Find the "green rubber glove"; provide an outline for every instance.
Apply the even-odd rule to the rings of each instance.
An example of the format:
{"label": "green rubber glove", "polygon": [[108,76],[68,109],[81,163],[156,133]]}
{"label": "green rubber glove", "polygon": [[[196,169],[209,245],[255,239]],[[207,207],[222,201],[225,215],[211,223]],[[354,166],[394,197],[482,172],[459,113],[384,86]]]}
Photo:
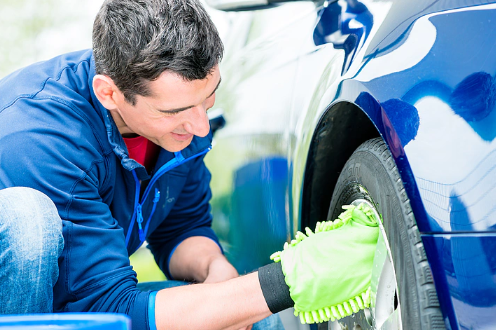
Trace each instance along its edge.
{"label": "green rubber glove", "polygon": [[374,256],[379,233],[379,228],[372,211],[367,205],[362,203],[358,206],[344,206],[345,211],[334,221],[318,222],[314,233],[306,227],[306,235],[300,232],[296,233],[296,238],[290,244],[286,243],[283,251],[274,253],[270,258],[276,262],[281,262],[286,284],[290,287],[290,295],[295,303],[294,309],[303,324],[308,323],[331,321],[353,314],[370,305],[370,285]]}

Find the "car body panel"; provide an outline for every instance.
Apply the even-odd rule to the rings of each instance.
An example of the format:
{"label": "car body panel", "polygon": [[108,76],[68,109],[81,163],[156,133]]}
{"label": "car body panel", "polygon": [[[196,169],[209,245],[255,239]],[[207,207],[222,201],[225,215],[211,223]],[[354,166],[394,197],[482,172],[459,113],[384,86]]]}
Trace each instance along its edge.
{"label": "car body panel", "polygon": [[[324,220],[337,176],[347,158],[360,143],[375,136],[381,136],[388,145],[397,166],[424,242],[447,327],[485,329],[496,324],[491,315],[496,309],[490,299],[495,291],[494,262],[476,262],[473,267],[459,267],[438,256],[446,255],[446,246],[450,245],[451,259],[476,245],[478,235],[486,235],[480,253],[488,260],[493,260],[495,242],[496,206],[496,5],[487,1],[363,1],[362,7],[351,8],[350,3],[290,2],[262,10],[224,13],[234,25],[250,15],[249,38],[230,38],[226,44],[226,57],[222,63],[223,83],[218,93],[217,104],[226,114],[227,126],[216,134],[214,150],[205,159],[213,174],[212,186],[214,197],[212,204],[216,229],[227,248],[227,255],[242,274],[270,261],[267,257],[302,227]],[[481,268],[485,272],[479,287],[490,292],[485,303],[479,307],[466,292],[471,288],[483,295],[476,282],[460,280],[464,276],[475,276]],[[334,24],[336,4],[342,7],[339,32]],[[468,305],[478,318],[462,310]],[[234,51],[229,49],[229,43],[235,43]]]}
{"label": "car body panel", "polygon": [[[482,120],[470,122],[457,115],[453,107],[468,108],[474,103],[488,104],[492,102],[494,90],[482,99],[474,99],[473,95],[463,89],[466,79],[472,79],[473,83],[482,84],[483,79],[496,73],[496,48],[494,42],[496,35],[496,7],[489,4],[483,12],[481,7],[437,13],[421,17],[413,24],[410,36],[417,39],[416,34],[433,44],[425,56],[412,56],[412,62],[408,63],[404,56],[394,59],[394,53],[400,51],[400,55],[415,53],[417,43],[405,41],[403,45],[383,56],[388,58],[375,57],[366,65],[374,67],[374,61],[382,61],[376,67],[385,67],[387,62],[407,66],[401,69],[389,67],[390,74],[380,73],[380,78],[369,77],[363,68],[354,78],[362,83],[380,103],[393,99],[399,99],[415,107],[420,118],[420,125],[416,136],[408,145],[402,145],[404,150],[393,148],[393,140],[387,141],[396,159],[407,156],[415,180],[409,183],[418,187],[423,204],[428,214],[427,220],[417,217],[419,227],[422,232],[485,230],[490,230],[496,220],[491,214],[496,208],[496,172],[491,169],[491,158],[496,146],[491,143],[496,135],[495,111]],[[469,223],[452,224],[449,215],[456,211],[449,207],[450,196],[462,196],[470,215]],[[405,133],[393,127],[401,140]],[[486,187],[480,187],[477,182],[487,182]],[[391,117],[386,108],[386,116]]]}
{"label": "car body panel", "polygon": [[[307,122],[304,126],[303,131],[315,128],[328,105],[346,101],[359,105],[368,115],[390,147],[410,196],[416,196],[416,186],[422,196],[411,201],[421,232],[433,232],[459,230],[491,230],[496,218],[489,216],[496,208],[495,172],[491,168],[491,159],[495,146],[491,143],[496,133],[496,124],[494,111],[479,124],[468,123],[453,111],[443,98],[450,98],[449,94],[466,78],[479,72],[494,75],[496,70],[495,42],[484,42],[469,37],[483,35],[495,41],[496,21],[489,19],[496,16],[495,10],[479,10],[482,6],[473,9],[432,15],[414,23],[410,36],[415,39],[419,33],[423,39],[429,32],[437,35],[429,37],[432,48],[424,56],[414,55],[408,64],[404,53],[414,53],[416,42],[405,42],[397,48],[398,58],[393,50],[382,56],[375,55],[362,62],[366,63],[354,71],[350,69],[337,87],[332,87],[320,101],[320,108],[307,113]],[[449,219],[449,195],[457,194],[455,187],[465,192],[482,180],[488,185],[469,197],[467,203],[473,206],[473,218],[469,221],[475,228],[452,228]],[[391,122],[392,110],[380,105],[395,99],[405,102],[417,110],[421,121],[414,139],[406,128],[395,127]],[[489,103],[493,100],[472,100],[469,95],[460,95],[461,102],[474,102]],[[475,32],[464,25],[456,24],[460,20],[477,22]],[[474,55],[465,49],[473,49],[477,45],[482,49]],[[463,38],[467,43],[458,43],[451,33]],[[465,63],[471,61],[473,66],[465,65],[462,71],[456,63]],[[431,194],[442,195],[442,200],[438,200]],[[393,67],[395,62],[404,68]],[[431,143],[432,139],[439,140],[437,144]],[[446,52],[446,44],[452,45]],[[416,25],[421,26],[417,34]],[[401,139],[410,143],[401,143]],[[428,214],[422,208],[428,208]],[[487,98],[494,98],[493,93]]]}
{"label": "car body panel", "polygon": [[439,295],[444,313],[449,316],[451,329],[493,329],[495,325],[494,312],[494,306],[496,302],[496,280],[495,276],[496,264],[496,233],[476,233],[474,234],[442,234],[426,235],[422,237],[426,251],[434,262],[431,261],[431,268],[436,281],[436,287],[443,287],[443,292],[448,294]]}

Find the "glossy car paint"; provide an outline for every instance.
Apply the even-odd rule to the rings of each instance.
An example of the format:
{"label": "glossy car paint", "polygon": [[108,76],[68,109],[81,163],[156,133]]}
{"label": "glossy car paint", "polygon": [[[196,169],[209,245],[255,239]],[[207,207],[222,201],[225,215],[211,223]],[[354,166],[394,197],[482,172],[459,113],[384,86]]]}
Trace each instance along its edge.
{"label": "glossy car paint", "polygon": [[225,245],[229,257],[241,272],[249,271],[269,261],[267,257],[297,230],[325,218],[335,182],[343,165],[356,147],[369,138],[380,136],[386,141],[397,165],[424,242],[447,327],[454,329],[489,329],[495,327],[496,281],[496,141],[496,5],[488,1],[355,1],[332,3],[290,2],[256,11],[217,13],[213,17],[224,21],[229,28],[225,35],[226,55],[221,67],[223,80],[216,102],[226,113],[227,126],[216,134],[214,148],[206,160],[213,174],[213,209],[217,230]]}

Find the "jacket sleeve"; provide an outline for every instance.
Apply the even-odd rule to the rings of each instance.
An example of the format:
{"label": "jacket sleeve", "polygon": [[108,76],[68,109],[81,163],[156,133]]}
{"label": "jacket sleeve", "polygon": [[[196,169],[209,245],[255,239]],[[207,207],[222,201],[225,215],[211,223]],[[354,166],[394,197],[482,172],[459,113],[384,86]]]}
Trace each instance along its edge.
{"label": "jacket sleeve", "polygon": [[211,198],[210,181],[211,175],[204,163],[204,156],[190,161],[189,170],[185,184],[174,205],[171,211],[161,224],[147,239],[149,247],[153,254],[157,263],[168,279],[172,279],[168,266],[171,254],[180,243],[189,237],[198,236],[208,237],[216,242],[222,250],[217,237],[211,227],[212,219],[209,202]]}
{"label": "jacket sleeve", "polygon": [[[148,330],[148,302],[149,292],[142,292],[136,288],[136,275],[129,263],[128,255],[124,242],[123,230],[112,216],[108,204],[108,194],[113,184],[110,176],[109,161],[105,156],[105,144],[91,133],[92,128],[74,110],[47,100],[48,104],[39,101],[31,106],[18,109],[10,108],[3,111],[0,115],[2,130],[0,134],[0,188],[16,186],[30,187],[38,190],[50,197],[55,204],[63,223],[64,249],[59,261],[59,278],[54,288],[54,312],[114,312],[127,314],[131,317],[134,330]],[[33,117],[42,117],[34,122]]]}

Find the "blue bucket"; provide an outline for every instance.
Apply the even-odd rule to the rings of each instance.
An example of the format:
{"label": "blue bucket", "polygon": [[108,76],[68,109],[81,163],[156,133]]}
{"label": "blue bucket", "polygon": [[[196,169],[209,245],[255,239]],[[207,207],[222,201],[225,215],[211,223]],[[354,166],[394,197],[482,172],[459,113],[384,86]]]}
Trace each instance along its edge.
{"label": "blue bucket", "polygon": [[131,321],[129,317],[123,314],[101,313],[62,313],[60,314],[41,314],[19,315],[12,315],[0,316],[0,329],[4,330],[8,329],[17,330],[25,329],[30,330],[84,330],[88,329],[95,330],[131,330]]}

